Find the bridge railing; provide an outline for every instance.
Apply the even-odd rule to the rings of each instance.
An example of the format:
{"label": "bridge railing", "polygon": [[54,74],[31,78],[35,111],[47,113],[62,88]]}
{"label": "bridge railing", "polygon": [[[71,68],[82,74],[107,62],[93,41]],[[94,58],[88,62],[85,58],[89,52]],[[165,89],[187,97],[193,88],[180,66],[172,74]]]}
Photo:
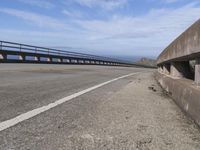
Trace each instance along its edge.
{"label": "bridge railing", "polygon": [[172,77],[177,78],[184,78],[195,79],[193,80],[197,83],[196,84],[200,85],[200,20],[196,22],[182,34],[167,47],[160,55],[157,60],[157,63],[159,72]]}
{"label": "bridge railing", "polygon": [[26,60],[26,56],[31,56],[35,57],[35,61],[40,61],[40,57],[44,57],[48,58],[48,60],[50,63],[53,58],[57,58],[59,59],[59,63],[63,63],[62,59],[68,59],[70,63],[74,59],[78,61],[80,61],[79,60],[84,62],[87,61],[90,63],[92,62],[92,63],[112,65],[133,65],[133,64],[127,61],[120,60],[111,58],[93,55],[75,52],[65,51],[66,50],[61,50],[50,48],[35,46],[24,44],[17,43],[4,41],[0,41],[0,59],[4,61],[8,61],[8,55],[17,55],[19,56],[21,61],[28,61],[30,60]]}
{"label": "bridge railing", "polygon": [[167,92],[173,99],[180,108],[189,116],[200,126],[200,87],[200,20],[195,23],[182,34],[165,49],[160,55],[157,60],[158,70],[156,74],[157,81],[159,82],[163,89],[167,91]]}

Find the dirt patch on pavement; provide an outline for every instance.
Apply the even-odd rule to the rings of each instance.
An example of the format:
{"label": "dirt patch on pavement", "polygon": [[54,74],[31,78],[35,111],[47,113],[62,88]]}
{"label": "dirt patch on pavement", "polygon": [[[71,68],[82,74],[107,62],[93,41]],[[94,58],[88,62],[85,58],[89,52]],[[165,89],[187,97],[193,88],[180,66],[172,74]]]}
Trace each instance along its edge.
{"label": "dirt patch on pavement", "polygon": [[166,96],[162,96],[163,91],[155,81],[152,73],[145,73],[135,76],[129,78],[130,81],[128,85],[110,97],[98,106],[96,114],[93,114],[94,120],[91,126],[86,127],[82,132],[75,133],[69,136],[68,144],[72,146],[68,149],[85,149],[89,150],[95,149],[100,150],[105,149],[109,150],[110,149],[125,150],[123,149],[150,150],[196,150],[200,149],[200,134],[198,129],[181,111],[170,98]]}

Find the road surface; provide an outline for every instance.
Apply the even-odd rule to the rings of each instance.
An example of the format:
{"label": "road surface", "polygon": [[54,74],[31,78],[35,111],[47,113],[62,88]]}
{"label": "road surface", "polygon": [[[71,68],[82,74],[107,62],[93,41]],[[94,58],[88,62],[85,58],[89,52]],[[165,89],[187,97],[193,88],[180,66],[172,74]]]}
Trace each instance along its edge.
{"label": "road surface", "polygon": [[[200,149],[200,136],[198,128],[192,121],[188,119],[174,103],[171,99],[166,96],[157,84],[153,77],[153,72],[156,70],[138,68],[122,67],[92,66],[58,65],[10,64],[0,64],[0,128],[3,123],[8,121],[6,128],[0,131],[0,150],[48,150],[67,150],[73,149],[77,150],[82,149],[88,150],[97,149],[143,149],[147,150],[150,149],[154,150],[158,149],[177,149],[184,150]],[[21,121],[11,126],[8,125],[12,122],[21,119]],[[29,111],[29,119],[24,115]],[[60,105],[53,105],[58,102]],[[41,109],[42,111],[37,114]]]}

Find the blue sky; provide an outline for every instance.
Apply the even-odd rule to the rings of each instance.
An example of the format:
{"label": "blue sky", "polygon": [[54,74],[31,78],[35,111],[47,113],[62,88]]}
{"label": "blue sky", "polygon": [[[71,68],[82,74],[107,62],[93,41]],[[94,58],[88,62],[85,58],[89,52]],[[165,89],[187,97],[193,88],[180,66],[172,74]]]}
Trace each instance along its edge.
{"label": "blue sky", "polygon": [[142,56],[155,57],[173,40],[200,17],[200,4],[199,0],[1,0],[0,7],[0,40],[5,40],[43,46],[64,48],[69,47],[70,50],[102,55],[131,56]]}

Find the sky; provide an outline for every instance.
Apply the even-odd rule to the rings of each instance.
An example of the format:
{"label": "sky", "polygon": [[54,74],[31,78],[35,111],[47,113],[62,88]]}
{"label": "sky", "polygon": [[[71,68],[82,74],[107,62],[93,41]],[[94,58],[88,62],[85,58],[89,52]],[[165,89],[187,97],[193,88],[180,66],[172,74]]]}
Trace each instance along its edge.
{"label": "sky", "polygon": [[156,58],[173,40],[196,21],[200,18],[200,0],[0,0],[0,40],[15,42],[47,47],[65,49],[92,54],[112,56],[125,56],[130,57],[134,56],[148,57],[152,57]]}

